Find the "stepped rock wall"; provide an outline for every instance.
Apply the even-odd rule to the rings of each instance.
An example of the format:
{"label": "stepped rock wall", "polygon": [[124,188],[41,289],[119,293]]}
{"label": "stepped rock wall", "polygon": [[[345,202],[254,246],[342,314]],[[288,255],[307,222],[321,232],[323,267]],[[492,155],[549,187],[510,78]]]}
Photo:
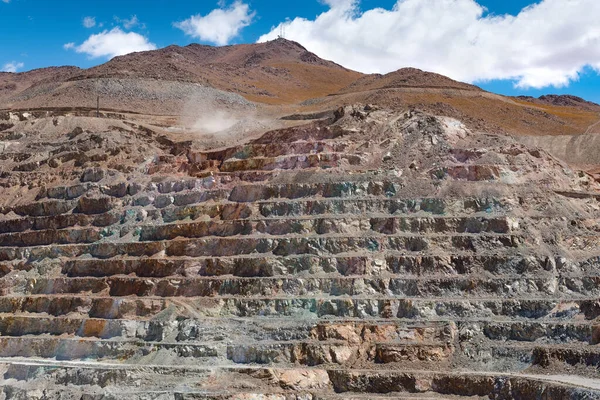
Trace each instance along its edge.
{"label": "stepped rock wall", "polygon": [[95,132],[83,128],[43,135],[9,129],[2,132],[0,251],[0,361],[3,398],[120,399],[336,399],[393,398],[600,399],[600,383],[595,379],[600,363],[600,269],[599,186],[588,175],[576,172],[541,149],[529,148],[507,137],[472,133],[457,120],[410,111],[401,113],[354,105],[338,111],[335,118],[270,132],[259,138],[231,148],[207,151],[158,135],[138,125],[116,121]]}

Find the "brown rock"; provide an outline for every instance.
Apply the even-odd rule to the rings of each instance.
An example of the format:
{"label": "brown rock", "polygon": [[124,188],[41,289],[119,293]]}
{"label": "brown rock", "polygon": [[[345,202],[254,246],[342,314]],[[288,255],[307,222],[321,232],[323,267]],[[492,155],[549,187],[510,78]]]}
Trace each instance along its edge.
{"label": "brown rock", "polygon": [[285,389],[297,390],[301,390],[324,389],[330,386],[329,374],[324,370],[310,369],[312,370],[300,370],[294,369],[292,370],[288,370],[280,373],[278,377],[280,386]]}

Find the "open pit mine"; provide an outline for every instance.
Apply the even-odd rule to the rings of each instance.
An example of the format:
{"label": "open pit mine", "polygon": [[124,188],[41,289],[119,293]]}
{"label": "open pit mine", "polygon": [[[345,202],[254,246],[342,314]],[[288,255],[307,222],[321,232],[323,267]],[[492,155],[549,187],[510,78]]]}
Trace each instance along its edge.
{"label": "open pit mine", "polygon": [[[317,68],[316,76],[339,69],[344,87],[326,88],[337,95],[283,99],[273,86],[262,104],[259,92],[247,97],[190,82],[167,83],[146,77],[124,80],[69,70],[63,83],[45,78],[25,85],[18,78],[11,92],[0,95],[4,109],[0,114],[0,399],[123,400],[127,399],[302,400],[401,399],[535,399],[600,400],[600,187],[592,160],[583,168],[556,155],[573,141],[556,139],[552,148],[539,143],[539,134],[593,135],[584,128],[598,121],[596,105],[560,105],[494,95],[469,85],[448,87],[448,79],[414,70],[400,72],[426,81],[374,87],[373,79],[306,56],[275,71],[259,64],[253,72],[294,75],[298,68]],[[156,109],[194,108],[182,92],[208,97],[234,119],[224,132],[201,133],[182,124],[190,115],[173,117]],[[280,40],[264,44],[220,50],[262,55],[305,54],[296,43]],[[95,117],[94,94],[86,94],[88,82],[102,82],[103,102],[113,102]],[[149,108],[137,114],[138,102],[122,109],[129,90]],[[486,120],[471,104],[497,104]],[[165,97],[140,99],[141,86],[152,92]],[[69,103],[75,92],[88,96],[78,106]],[[112,60],[117,63],[141,57],[141,53]],[[566,111],[588,118],[565,119]],[[59,104],[40,105],[53,95]],[[23,74],[6,74],[0,79],[12,80]],[[518,113],[531,118],[506,119]]]}

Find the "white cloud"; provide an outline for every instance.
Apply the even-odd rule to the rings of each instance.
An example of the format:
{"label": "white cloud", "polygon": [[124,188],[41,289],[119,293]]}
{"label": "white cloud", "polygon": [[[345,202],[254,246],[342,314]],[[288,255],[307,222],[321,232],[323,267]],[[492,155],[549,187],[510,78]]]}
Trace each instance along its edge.
{"label": "white cloud", "polygon": [[239,35],[240,31],[246,26],[250,25],[255,15],[255,12],[251,12],[249,6],[238,0],[226,9],[223,2],[219,2],[220,8],[215,9],[205,16],[199,15],[195,15],[183,21],[173,24],[178,28],[182,30],[185,34],[204,41],[211,42],[218,45],[224,45],[229,44],[232,39]]}
{"label": "white cloud", "polygon": [[118,17],[114,17],[114,19],[118,24],[122,24],[125,29],[130,29],[134,27],[139,25],[143,28],[145,28],[145,24],[141,24],[136,14],[130,17],[132,18],[126,19],[122,19]]}
{"label": "white cloud", "polygon": [[9,0],[1,0],[5,3],[9,3],[11,1]]}
{"label": "white cloud", "polygon": [[[322,0],[330,8],[312,20],[297,18],[285,23],[286,38],[297,41],[318,55],[359,71],[384,73],[410,66],[441,73],[462,81],[475,82],[496,79],[514,79],[518,87],[564,86],[575,80],[586,66],[590,66],[600,73],[600,26],[597,19],[600,14],[600,0],[544,0],[525,8],[517,15],[488,15],[483,7],[474,0],[398,0],[391,10],[378,8],[360,12],[357,0]],[[276,38],[280,30],[280,25],[259,38],[259,42]]]}
{"label": "white cloud", "polygon": [[96,21],[95,17],[92,17],[88,16],[83,19],[83,26],[86,28],[93,28],[95,25],[96,27]]}
{"label": "white cloud", "polygon": [[7,63],[2,67],[1,72],[7,72],[16,73],[16,72],[24,67],[24,63],[12,61],[12,62]]}
{"label": "white cloud", "polygon": [[78,53],[85,53],[91,58],[105,57],[109,58],[134,52],[152,50],[158,48],[155,44],[150,42],[147,37],[134,32],[125,32],[117,27],[109,31],[107,30],[97,34],[92,35],[84,42],[80,45],[76,45],[72,43],[68,43],[63,46],[66,49],[73,49]]}
{"label": "white cloud", "polygon": [[75,46],[76,46],[74,42],[70,42],[65,44],[64,43],[63,47],[65,50],[69,50],[75,48]]}

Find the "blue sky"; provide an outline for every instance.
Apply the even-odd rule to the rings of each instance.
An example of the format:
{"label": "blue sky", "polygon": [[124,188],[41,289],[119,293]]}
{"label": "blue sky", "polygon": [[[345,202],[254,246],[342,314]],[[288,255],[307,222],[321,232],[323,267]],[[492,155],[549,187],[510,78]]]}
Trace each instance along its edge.
{"label": "blue sky", "polygon": [[524,94],[534,96],[549,93],[571,93],[600,103],[600,31],[597,27],[597,17],[600,13],[600,1],[596,0],[437,0],[311,0],[279,2],[264,0],[190,1],[146,0],[119,1],[113,0],[94,1],[0,0],[0,69],[22,71],[54,65],[73,65],[88,67],[103,63],[114,55],[176,44],[185,45],[192,43],[223,44],[249,43],[271,39],[277,36],[280,24],[284,24],[287,38],[298,41],[320,56],[364,72],[386,72],[407,66],[413,66],[447,75],[456,79],[475,83],[488,90],[509,95]]}

